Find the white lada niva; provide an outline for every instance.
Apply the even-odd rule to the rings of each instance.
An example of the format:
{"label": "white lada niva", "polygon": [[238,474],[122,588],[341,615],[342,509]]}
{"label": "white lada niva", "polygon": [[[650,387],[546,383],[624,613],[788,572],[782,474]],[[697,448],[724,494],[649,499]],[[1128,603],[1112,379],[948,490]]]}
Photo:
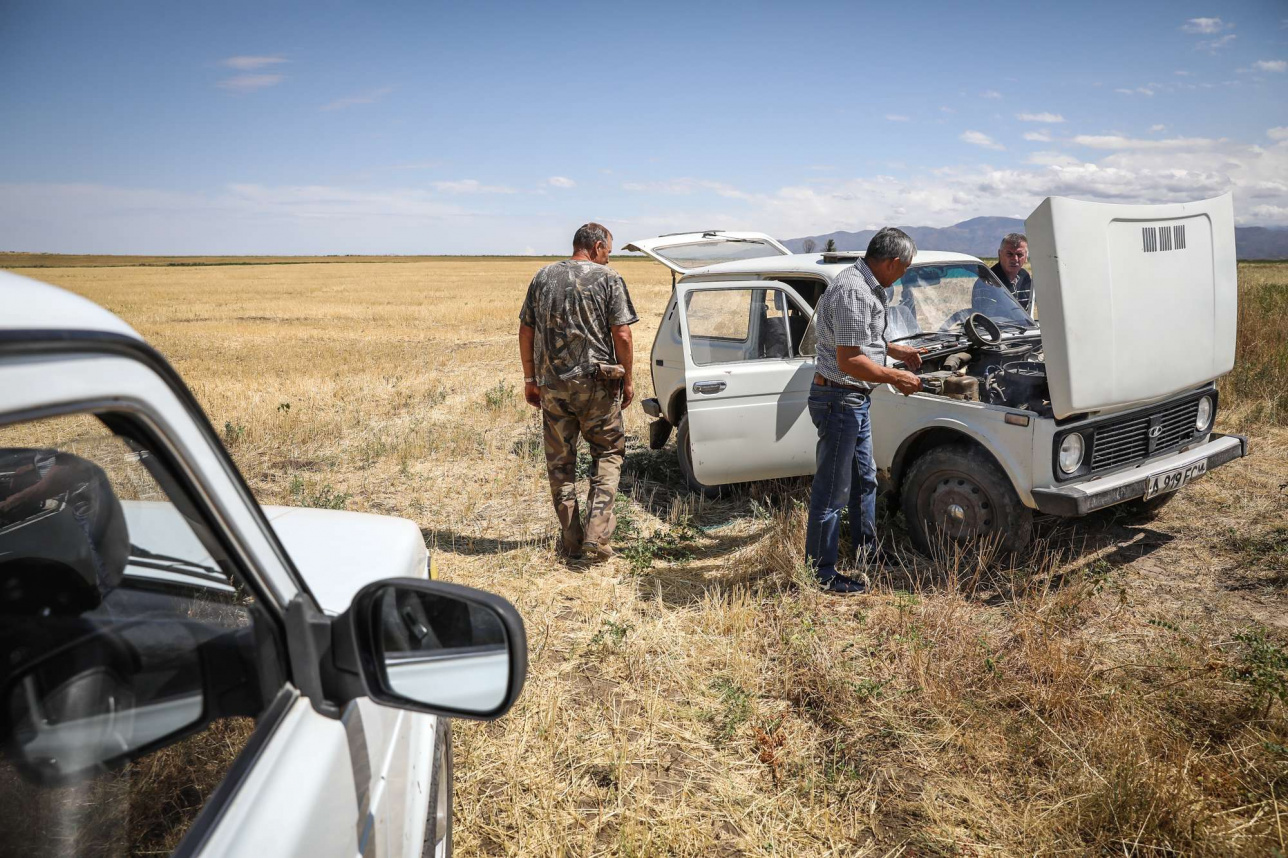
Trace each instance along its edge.
{"label": "white lada niva", "polygon": [[[919,372],[924,390],[906,398],[885,384],[872,390],[870,411],[876,462],[883,485],[900,499],[915,544],[923,551],[939,538],[986,537],[1013,551],[1028,544],[1034,511],[1073,517],[1123,502],[1152,514],[1189,481],[1248,452],[1245,437],[1212,432],[1217,406],[1216,380],[1233,368],[1237,311],[1237,274],[1231,197],[1159,206],[1099,204],[1060,198],[1047,198],[1025,221],[1041,329],[978,258],[954,253],[919,251],[905,276],[888,290],[887,339],[927,349]],[[649,361],[656,396],[642,403],[652,422],[650,446],[660,450],[676,426],[680,468],[693,490],[712,494],[720,485],[813,474],[817,433],[806,409],[816,355],[812,311],[826,287],[862,253],[794,254],[767,235],[713,231],[663,236],[626,245],[668,266],[676,279]]]}

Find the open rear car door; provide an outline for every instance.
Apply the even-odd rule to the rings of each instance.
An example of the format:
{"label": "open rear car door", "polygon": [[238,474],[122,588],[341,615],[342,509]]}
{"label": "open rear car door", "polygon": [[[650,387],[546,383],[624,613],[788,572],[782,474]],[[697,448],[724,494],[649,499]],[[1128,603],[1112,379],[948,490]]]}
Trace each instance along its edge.
{"label": "open rear car door", "polygon": [[790,251],[776,240],[762,233],[710,230],[702,232],[668,234],[651,239],[636,241],[626,245],[623,250],[645,253],[681,276],[704,266],[736,260],[790,255]]}
{"label": "open rear car door", "polygon": [[808,413],[807,402],[814,369],[814,356],[800,354],[800,347],[811,310],[791,287],[774,281],[727,281],[677,284],[677,298],[682,336],[689,436],[694,476],[706,486],[805,475],[814,472],[817,434]]}

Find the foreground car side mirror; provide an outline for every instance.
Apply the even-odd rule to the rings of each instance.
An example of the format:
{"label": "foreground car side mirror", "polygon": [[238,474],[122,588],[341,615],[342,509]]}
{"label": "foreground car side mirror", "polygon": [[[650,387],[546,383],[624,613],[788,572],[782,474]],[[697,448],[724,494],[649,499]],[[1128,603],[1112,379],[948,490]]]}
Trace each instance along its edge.
{"label": "foreground car side mirror", "polygon": [[501,597],[469,587],[422,579],[387,579],[366,586],[357,593],[348,612],[335,620],[339,635],[350,638],[367,696],[378,703],[450,717],[491,720],[505,714],[517,699],[526,676],[527,658],[526,632],[517,610]]}

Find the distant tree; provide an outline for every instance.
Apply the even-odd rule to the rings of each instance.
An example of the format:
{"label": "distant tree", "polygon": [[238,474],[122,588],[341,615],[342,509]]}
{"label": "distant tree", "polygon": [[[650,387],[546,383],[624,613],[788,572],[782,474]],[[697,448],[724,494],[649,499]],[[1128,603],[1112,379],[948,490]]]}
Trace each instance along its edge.
{"label": "distant tree", "polygon": [[828,238],[824,251],[825,252],[837,252],[836,244],[834,239]]}
{"label": "distant tree", "polygon": [[816,242],[811,237],[804,240],[802,247],[802,252],[808,254],[814,252],[817,246]]}

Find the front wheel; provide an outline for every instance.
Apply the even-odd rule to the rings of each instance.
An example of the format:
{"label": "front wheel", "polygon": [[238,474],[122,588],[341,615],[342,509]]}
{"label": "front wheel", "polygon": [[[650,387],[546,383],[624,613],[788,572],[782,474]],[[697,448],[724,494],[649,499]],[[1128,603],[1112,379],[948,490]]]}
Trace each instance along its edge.
{"label": "front wheel", "polygon": [[689,418],[687,413],[681,418],[677,431],[677,455],[680,470],[689,488],[694,492],[699,494],[708,499],[715,499],[720,495],[719,487],[708,486],[702,483],[694,476],[689,428]]}
{"label": "front wheel", "polygon": [[453,849],[452,832],[453,759],[450,720],[438,716],[435,734],[435,760],[431,775],[429,808],[422,854],[423,858],[451,858]]}
{"label": "front wheel", "polygon": [[1019,552],[1028,546],[1032,531],[1032,511],[1022,504],[1008,478],[992,458],[979,448],[963,445],[952,445],[934,449],[918,458],[909,470],[902,489],[902,504],[912,541],[918,550],[928,555],[946,540],[961,543],[977,539],[996,546],[1003,552]]}

